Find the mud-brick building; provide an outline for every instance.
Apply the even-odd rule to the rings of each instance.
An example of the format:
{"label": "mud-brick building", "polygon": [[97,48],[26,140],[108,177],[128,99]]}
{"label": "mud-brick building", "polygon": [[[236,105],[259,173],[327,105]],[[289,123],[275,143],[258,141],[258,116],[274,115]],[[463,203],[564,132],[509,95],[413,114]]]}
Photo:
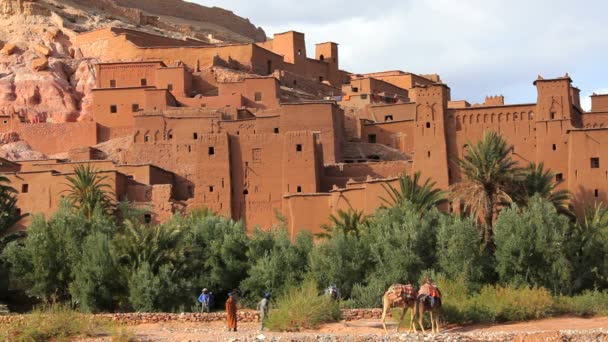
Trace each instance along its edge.
{"label": "mud-brick building", "polygon": [[[337,210],[357,209],[369,214],[380,206],[386,183],[393,183],[400,174],[418,172],[425,178],[432,178],[443,190],[463,179],[453,161],[464,156],[466,145],[477,142],[485,131],[498,131],[513,147],[510,153],[522,165],[542,162],[554,172],[558,188],[572,191],[576,213],[581,214],[585,206],[608,198],[608,95],[593,95],[591,111],[581,109],[579,91],[568,76],[533,81],[538,96],[535,103],[507,104],[503,96],[488,96],[482,105],[451,98],[451,90],[438,75],[419,75],[398,70],[356,75],[340,70],[337,43],[317,44],[314,59],[308,58],[303,34],[292,31],[276,35],[264,43],[218,45],[160,37],[132,30],[109,28],[78,35],[75,45],[85,53],[93,50],[103,58],[96,68],[96,87],[93,91],[92,122],[37,124],[15,122],[13,117],[0,117],[0,132],[16,131],[33,147],[45,153],[67,152],[62,158],[38,161],[0,161],[0,171],[8,176],[18,191],[21,212],[52,214],[66,188],[65,177],[73,172],[74,165],[91,164],[106,177],[118,200],[125,199],[150,208],[149,221],[162,222],[176,212],[205,207],[253,227],[269,228],[284,216],[292,234],[303,229],[317,232]],[[100,151],[99,143],[123,142],[115,154]],[[450,203],[448,210],[457,208],[459,203]]]}

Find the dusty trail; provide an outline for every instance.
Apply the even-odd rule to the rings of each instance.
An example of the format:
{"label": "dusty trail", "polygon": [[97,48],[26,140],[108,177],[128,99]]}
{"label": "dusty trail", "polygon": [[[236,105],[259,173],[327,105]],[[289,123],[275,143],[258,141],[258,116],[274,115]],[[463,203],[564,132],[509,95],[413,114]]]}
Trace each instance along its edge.
{"label": "dusty trail", "polygon": [[396,326],[392,321],[389,326],[389,334],[384,334],[380,320],[364,320],[349,322],[343,322],[323,325],[319,330],[294,333],[259,332],[257,324],[251,323],[245,323],[239,324],[239,332],[227,332],[223,322],[204,323],[183,323],[145,324],[132,327],[138,341],[280,341],[465,341],[608,341],[608,317],[594,318],[589,319],[570,317],[564,317],[517,323],[476,325],[461,327],[456,326],[446,327],[442,333],[436,336],[417,334],[394,333]]}

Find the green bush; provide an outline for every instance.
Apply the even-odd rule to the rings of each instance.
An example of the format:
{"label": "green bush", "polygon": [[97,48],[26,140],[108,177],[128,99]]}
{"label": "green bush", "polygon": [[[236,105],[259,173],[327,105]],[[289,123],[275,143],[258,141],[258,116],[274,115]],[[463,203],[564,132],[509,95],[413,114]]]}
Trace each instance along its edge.
{"label": "green bush", "polygon": [[499,215],[495,225],[496,259],[496,269],[503,284],[512,284],[524,286],[536,286],[551,289],[553,293],[566,293],[570,290],[571,265],[567,257],[565,246],[570,228],[570,223],[567,217],[559,214],[553,204],[534,195],[530,200],[527,207],[521,209],[515,205],[502,211]]}
{"label": "green bush", "polygon": [[608,316],[608,292],[606,289],[603,292],[597,291],[588,291],[576,296],[571,297],[563,296],[559,296],[555,298],[555,312],[561,314],[573,314],[579,316]]}
{"label": "green bush", "polygon": [[313,280],[307,280],[299,287],[294,287],[278,298],[270,312],[266,325],[270,330],[279,331],[298,331],[302,329],[316,329],[320,324],[325,323],[338,321],[341,317],[341,312],[338,302],[334,301],[328,296],[319,293],[317,289],[316,284]]}

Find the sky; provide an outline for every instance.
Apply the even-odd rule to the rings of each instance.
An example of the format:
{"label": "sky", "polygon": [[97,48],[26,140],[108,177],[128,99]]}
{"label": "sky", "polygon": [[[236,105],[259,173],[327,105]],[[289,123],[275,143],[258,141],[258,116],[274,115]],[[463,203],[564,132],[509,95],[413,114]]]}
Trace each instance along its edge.
{"label": "sky", "polygon": [[362,73],[389,70],[401,70],[420,74],[437,73],[450,86],[453,100],[463,99],[473,103],[483,102],[486,95],[504,95],[506,103],[527,103],[536,101],[536,91],[532,84],[539,74],[545,78],[560,77],[569,73],[574,85],[580,88],[584,108],[589,106],[588,94],[594,93],[608,93],[608,19],[608,1],[602,0],[393,0],[377,0],[371,1],[349,0],[189,0],[207,6],[215,6],[225,8],[263,28],[269,37],[278,32],[295,30],[306,34],[308,57],[314,57],[314,43],[333,41],[340,44],[340,68],[351,72]]}

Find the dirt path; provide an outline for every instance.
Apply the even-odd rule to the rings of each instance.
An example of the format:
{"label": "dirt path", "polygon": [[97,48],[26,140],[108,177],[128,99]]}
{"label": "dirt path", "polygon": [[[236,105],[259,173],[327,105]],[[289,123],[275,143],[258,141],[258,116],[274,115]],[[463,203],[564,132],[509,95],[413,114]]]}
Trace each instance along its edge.
{"label": "dirt path", "polygon": [[138,341],[257,341],[376,341],[427,341],[431,340],[442,341],[603,341],[608,341],[608,317],[587,319],[571,317],[564,317],[527,322],[495,325],[478,325],[462,327],[448,327],[440,334],[435,336],[416,334],[393,333],[396,326],[392,321],[389,325],[389,334],[384,334],[380,320],[366,320],[328,324],[323,326],[318,331],[307,331],[296,333],[259,332],[257,324],[249,323],[239,324],[239,332],[227,332],[223,323],[218,322],[202,324],[188,323],[146,324],[133,327]]}

